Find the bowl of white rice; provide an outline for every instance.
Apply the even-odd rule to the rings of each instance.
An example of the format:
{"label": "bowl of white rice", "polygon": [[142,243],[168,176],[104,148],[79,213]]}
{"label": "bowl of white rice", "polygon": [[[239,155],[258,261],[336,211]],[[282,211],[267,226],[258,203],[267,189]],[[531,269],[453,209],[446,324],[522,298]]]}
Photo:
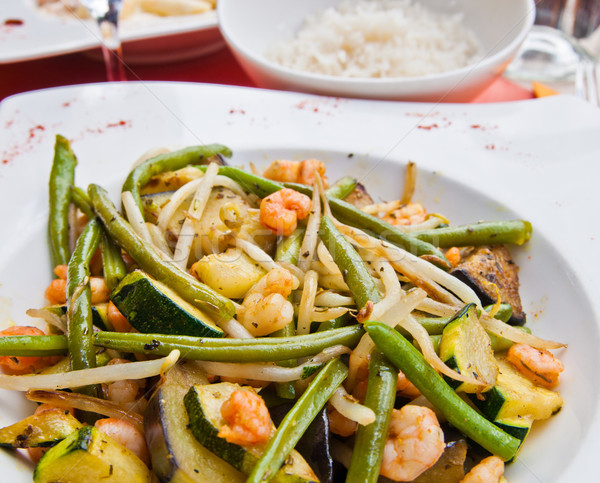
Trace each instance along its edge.
{"label": "bowl of white rice", "polygon": [[224,38],[247,73],[259,87],[304,92],[341,97],[437,102],[468,102],[488,87],[504,70],[518,50],[534,22],[535,14],[535,0],[218,0],[219,25]]}

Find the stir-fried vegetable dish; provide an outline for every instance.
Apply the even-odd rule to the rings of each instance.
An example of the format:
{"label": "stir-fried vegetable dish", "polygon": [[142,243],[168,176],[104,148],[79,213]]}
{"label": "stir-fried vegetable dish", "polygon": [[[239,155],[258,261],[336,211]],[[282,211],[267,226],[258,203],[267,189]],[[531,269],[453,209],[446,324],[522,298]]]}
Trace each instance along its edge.
{"label": "stir-fried vegetable dish", "polygon": [[458,226],[414,200],[417,166],[408,162],[398,200],[375,200],[355,178],[329,179],[325,164],[316,159],[274,161],[262,172],[234,167],[229,149],[221,145],[194,146],[141,159],[125,178],[119,203],[115,205],[104,188],[94,183],[84,189],[76,184],[77,159],[68,140],[58,135],[49,184],[49,233],[52,280],[44,294],[48,304],[28,310],[33,322],[0,331],[0,389],[23,391],[26,398],[39,404],[33,414],[0,430],[0,446],[27,454],[34,465],[35,482],[141,481],[188,482],[453,482],[504,481],[504,470],[516,457],[536,421],[547,419],[559,411],[564,403],[556,389],[563,366],[554,352],[565,345],[539,338],[527,327],[519,292],[518,268],[509,250],[530,240],[532,225],[523,220],[481,222]]}

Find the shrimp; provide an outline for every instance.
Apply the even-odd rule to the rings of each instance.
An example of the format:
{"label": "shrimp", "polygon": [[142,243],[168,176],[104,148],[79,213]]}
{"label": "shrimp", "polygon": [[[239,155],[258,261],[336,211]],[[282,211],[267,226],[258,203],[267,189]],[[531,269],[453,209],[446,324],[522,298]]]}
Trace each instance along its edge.
{"label": "shrimp", "polygon": [[[141,393],[145,387],[145,380],[141,379],[123,379],[102,386],[107,400],[117,403],[130,409],[139,402]],[[124,364],[131,362],[125,359],[124,359],[116,358],[110,360],[107,365]]]}
{"label": "shrimp", "polygon": [[331,432],[343,437],[347,437],[350,436],[356,432],[358,428],[358,423],[349,419],[344,416],[331,406],[329,406],[327,410],[327,414],[329,422]]}
{"label": "shrimp", "polygon": [[269,412],[263,399],[258,395],[252,391],[236,390],[231,395],[229,399],[222,404],[221,409],[221,414],[226,423],[219,431],[218,436],[224,439],[230,443],[242,445],[252,445],[264,443],[269,440],[272,430],[272,424]]}
{"label": "shrimp", "polygon": [[316,159],[312,158],[300,162],[287,160],[276,160],[264,171],[263,176],[269,179],[282,182],[295,182],[313,186],[317,172],[321,177],[325,188],[328,187],[328,178],[325,176],[326,170],[325,164]]}
{"label": "shrimp", "polygon": [[424,222],[426,218],[426,212],[423,206],[419,203],[411,203],[409,202],[390,212],[383,216],[383,220],[393,225],[410,225]]}
{"label": "shrimp", "polygon": [[294,312],[293,306],[287,299],[294,287],[294,277],[286,270],[282,268],[274,268],[257,282],[247,293],[238,312],[237,320],[254,336],[263,336],[269,334],[286,326],[293,320]]}
{"label": "shrimp", "polygon": [[499,483],[504,471],[504,463],[501,458],[495,456],[491,456],[484,459],[467,473],[460,483]]}
{"label": "shrimp", "polygon": [[434,412],[430,409],[422,406],[405,405],[399,410],[393,409],[389,430],[388,438],[385,444],[380,474],[396,481],[411,481],[436,463],[445,450],[444,436]]}
{"label": "shrimp", "polygon": [[548,388],[554,388],[558,383],[559,375],[564,369],[562,362],[547,350],[542,349],[538,349],[526,344],[515,344],[510,347],[507,356],[507,360],[513,364],[522,374],[535,383]]}
{"label": "shrimp", "polygon": [[309,197],[294,190],[285,188],[264,198],[260,205],[260,223],[271,230],[275,234],[286,236],[291,235],[296,229],[298,220],[306,218],[310,212],[311,206],[311,201]]}
{"label": "shrimp", "polygon": [[[67,300],[67,265],[59,265],[55,267],[54,272],[59,278],[53,280],[47,288],[45,292],[45,297],[51,305],[56,305],[65,304]],[[90,277],[91,300],[92,304],[97,304],[109,301],[110,291],[103,277]]]}
{"label": "shrimp", "polygon": [[328,187],[328,179],[325,175],[326,171],[325,165],[320,161],[316,159],[309,159],[303,160],[300,164],[300,170],[297,182],[308,185],[314,185],[315,180],[317,172],[319,174],[322,180],[324,189]]}
{"label": "shrimp", "polygon": [[[37,356],[33,357],[27,356],[2,356],[0,359],[0,368],[5,374],[14,375],[21,375],[35,372],[45,367],[56,364],[63,356]],[[17,336],[21,335],[28,336],[40,336],[46,334],[36,327],[28,326],[14,326],[0,331],[0,337],[5,336]]]}
{"label": "shrimp", "polygon": [[126,421],[115,418],[104,418],[96,421],[94,425],[97,429],[107,436],[111,438],[126,448],[138,457],[143,462],[147,465],[151,463],[148,449],[146,443],[144,434],[132,424]]}
{"label": "shrimp", "polygon": [[113,330],[117,332],[130,332],[134,329],[129,322],[113,303],[114,302],[110,301],[107,307],[107,317],[108,321],[112,326]]}

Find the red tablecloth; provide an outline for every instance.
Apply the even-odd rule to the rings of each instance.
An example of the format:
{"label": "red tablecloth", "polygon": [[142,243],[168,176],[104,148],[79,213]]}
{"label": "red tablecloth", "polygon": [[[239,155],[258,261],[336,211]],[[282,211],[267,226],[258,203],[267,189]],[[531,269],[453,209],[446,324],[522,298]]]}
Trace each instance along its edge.
{"label": "red tablecloth", "polygon": [[[84,53],[77,53],[18,63],[0,65],[0,100],[14,94],[51,87],[78,84],[101,82],[106,81],[106,74],[102,62]],[[128,66],[127,76],[129,80],[152,81],[178,81],[208,83],[244,86],[255,86],[236,60],[228,48],[224,47],[216,52],[192,60],[156,65],[136,65]],[[477,102],[494,102],[533,98],[531,92],[504,79],[500,78],[474,101]]]}

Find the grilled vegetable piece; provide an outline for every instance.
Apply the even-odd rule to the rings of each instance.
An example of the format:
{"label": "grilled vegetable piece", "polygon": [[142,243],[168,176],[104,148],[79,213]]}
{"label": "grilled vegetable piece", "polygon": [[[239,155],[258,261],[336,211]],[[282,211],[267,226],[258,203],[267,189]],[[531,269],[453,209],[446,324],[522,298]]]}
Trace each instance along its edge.
{"label": "grilled vegetable piece", "polygon": [[155,333],[181,335],[187,335],[199,337],[222,337],[223,333],[221,329],[216,326],[209,317],[196,307],[184,300],[167,286],[139,270],[135,270],[124,278],[111,295],[111,300],[119,310],[137,330],[143,333]]}
{"label": "grilled vegetable piece", "polygon": [[9,426],[0,429],[0,446],[5,447],[22,448],[51,446],[62,440],[83,426],[79,421],[66,410],[56,408],[54,409],[49,409],[38,414],[31,415],[20,421]]}
{"label": "grilled vegetable piece", "polygon": [[245,476],[198,442],[189,429],[189,419],[182,401],[191,386],[197,384],[207,384],[206,376],[192,361],[174,367],[165,374],[163,382],[151,399],[144,418],[146,439],[151,456],[153,471],[161,481],[176,481],[202,483],[244,483]]}
{"label": "grilled vegetable piece", "polygon": [[[231,383],[219,383],[207,385],[194,385],[186,395],[184,401],[189,416],[191,431],[199,442],[246,475],[250,474],[262,454],[267,443],[261,444],[244,446],[227,442],[224,438],[217,436],[225,422],[221,414],[221,405],[228,400],[233,392],[237,390],[253,391],[252,388]],[[270,481],[275,482],[292,482],[297,483],[318,481],[311,468],[297,451],[292,450],[285,463]]]}
{"label": "grilled vegetable piece", "polygon": [[343,199],[347,202],[351,204],[360,209],[366,206],[374,203],[374,201],[368,193],[365,187],[361,183],[357,183],[356,188],[348,195]]}
{"label": "grilled vegetable piece", "polygon": [[505,359],[497,358],[499,372],[495,386],[489,391],[481,395],[481,399],[475,396],[470,398],[486,417],[494,421],[510,418],[522,418],[547,419],[562,408],[563,400],[559,393],[550,390],[536,385],[520,373]]}
{"label": "grilled vegetable piece", "polygon": [[70,483],[84,483],[98,481],[109,483],[121,483],[125,481],[133,483],[149,483],[151,479],[150,471],[140,459],[123,446],[105,435],[92,426],[85,426],[76,431],[45,453],[35,469],[33,477],[35,483],[46,483],[66,481]]}
{"label": "grilled vegetable piece", "polygon": [[239,249],[235,248],[231,248],[223,252],[204,256],[197,262],[193,264],[191,271],[196,274],[200,281],[208,285],[222,295],[229,298],[240,299],[244,297],[250,288],[264,276],[266,272],[260,265]]}
{"label": "grilled vegetable piece", "polygon": [[[456,314],[455,318],[445,326],[440,343],[440,358],[450,367],[462,374],[468,374],[488,384],[490,389],[495,384],[498,371],[498,367],[494,355],[490,338],[480,323],[477,314],[477,308],[475,304],[469,304]],[[476,393],[481,391],[481,387],[458,381],[445,377],[447,383],[457,391]]]}
{"label": "grilled vegetable piece", "polygon": [[[297,451],[303,456],[314,471],[321,483],[333,483],[333,460],[330,449],[330,436],[329,421],[327,413],[327,405],[319,413],[309,426],[296,446]],[[286,403],[270,408],[271,415],[276,425],[278,425],[288,411],[293,407],[293,403]]]}
{"label": "grilled vegetable piece", "polygon": [[527,317],[523,311],[519,291],[518,267],[513,260],[508,249],[502,245],[484,246],[475,248],[469,253],[463,256],[461,263],[454,269],[450,273],[471,287],[479,297],[483,305],[496,303],[497,297],[493,284],[498,288],[502,302],[510,304],[514,310],[508,322],[514,325],[524,325]]}
{"label": "grilled vegetable piece", "polygon": [[[139,190],[143,201],[144,195],[165,192],[173,192],[185,184],[202,176],[202,172],[197,167],[191,166],[186,166],[186,167],[173,171],[165,171],[154,176]],[[222,160],[224,158],[214,157],[210,160],[214,162]],[[224,163],[218,162],[219,165]]]}

